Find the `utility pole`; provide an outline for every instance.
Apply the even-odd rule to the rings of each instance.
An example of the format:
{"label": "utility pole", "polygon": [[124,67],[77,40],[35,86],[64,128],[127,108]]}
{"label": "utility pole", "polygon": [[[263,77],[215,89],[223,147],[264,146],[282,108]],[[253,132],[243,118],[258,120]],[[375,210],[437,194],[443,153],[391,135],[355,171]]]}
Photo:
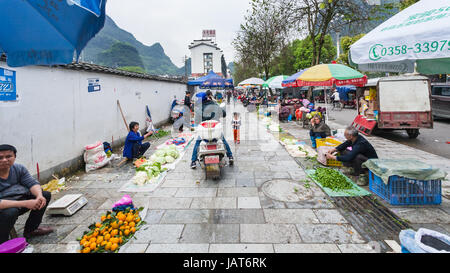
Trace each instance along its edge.
{"label": "utility pole", "polygon": [[340,55],[340,32],[338,31],[336,32],[337,46],[337,55],[336,59],[338,59]]}

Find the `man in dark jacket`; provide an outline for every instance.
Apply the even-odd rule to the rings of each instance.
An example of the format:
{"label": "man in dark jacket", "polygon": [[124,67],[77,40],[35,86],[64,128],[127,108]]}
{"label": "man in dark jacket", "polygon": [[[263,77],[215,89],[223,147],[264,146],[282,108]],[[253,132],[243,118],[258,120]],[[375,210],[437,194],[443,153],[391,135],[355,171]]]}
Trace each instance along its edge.
{"label": "man in dark jacket", "polygon": [[[369,159],[378,158],[378,156],[373,146],[363,137],[359,134],[357,129],[351,126],[346,129],[344,134],[347,140],[347,141],[335,148],[329,151],[329,153],[325,156],[329,159],[337,160],[343,162],[343,165],[347,167],[352,167],[354,171],[351,175],[356,176],[358,185],[367,185],[367,176],[363,173],[362,164]],[[338,156],[332,154],[336,152],[341,152],[342,155]],[[346,150],[349,147],[351,147],[351,151]]]}
{"label": "man in dark jacket", "polygon": [[191,92],[187,91],[184,99],[184,105],[187,106],[190,110],[191,108],[191,102],[190,93]]}

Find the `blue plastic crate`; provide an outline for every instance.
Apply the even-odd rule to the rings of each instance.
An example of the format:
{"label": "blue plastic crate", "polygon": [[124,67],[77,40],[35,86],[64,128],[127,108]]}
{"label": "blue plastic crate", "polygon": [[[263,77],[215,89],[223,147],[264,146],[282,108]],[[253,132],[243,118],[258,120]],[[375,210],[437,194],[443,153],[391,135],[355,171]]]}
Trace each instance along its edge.
{"label": "blue plastic crate", "polygon": [[369,186],[370,190],[392,205],[434,205],[441,204],[441,180],[416,180],[398,176],[390,176],[387,186],[381,178],[369,170]]}

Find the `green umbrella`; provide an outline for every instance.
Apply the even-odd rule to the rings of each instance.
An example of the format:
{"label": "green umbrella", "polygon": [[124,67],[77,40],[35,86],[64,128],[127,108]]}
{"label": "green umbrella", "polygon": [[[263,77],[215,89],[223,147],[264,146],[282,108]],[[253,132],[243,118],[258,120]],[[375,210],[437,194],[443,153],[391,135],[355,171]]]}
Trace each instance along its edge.
{"label": "green umbrella", "polygon": [[270,78],[266,81],[264,83],[262,86],[264,88],[280,89],[283,88],[282,85],[282,81],[289,77],[290,76],[282,75],[278,75],[280,76],[275,76]]}

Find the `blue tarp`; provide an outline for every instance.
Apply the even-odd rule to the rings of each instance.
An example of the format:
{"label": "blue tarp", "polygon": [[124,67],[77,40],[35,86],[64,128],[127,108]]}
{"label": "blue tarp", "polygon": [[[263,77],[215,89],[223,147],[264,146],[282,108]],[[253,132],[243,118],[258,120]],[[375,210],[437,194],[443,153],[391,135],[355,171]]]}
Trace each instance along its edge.
{"label": "blue tarp", "polygon": [[74,55],[77,58],[90,39],[96,35],[104,25],[106,0],[77,0],[55,1],[40,1],[24,0],[18,1],[0,0],[0,22],[1,26],[0,33],[0,48],[7,56],[8,66],[15,67],[30,65],[55,65],[72,63]]}
{"label": "blue tarp", "polygon": [[220,76],[215,73],[211,70],[208,74],[195,80],[188,81],[188,85],[191,86],[197,86],[201,85],[205,81],[212,78],[221,78]]}
{"label": "blue tarp", "polygon": [[339,96],[340,100],[347,101],[349,100],[348,93],[354,91],[356,91],[356,87],[354,86],[343,86],[341,87],[337,87],[336,89],[339,94]]}

